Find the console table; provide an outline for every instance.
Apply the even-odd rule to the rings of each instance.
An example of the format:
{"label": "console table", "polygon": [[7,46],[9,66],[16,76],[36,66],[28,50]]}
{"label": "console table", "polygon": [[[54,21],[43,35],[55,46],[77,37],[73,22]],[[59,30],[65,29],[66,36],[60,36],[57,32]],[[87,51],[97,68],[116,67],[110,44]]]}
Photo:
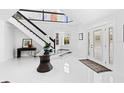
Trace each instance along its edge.
{"label": "console table", "polygon": [[18,48],[17,51],[17,58],[20,58],[21,56],[21,52],[24,51],[34,51],[34,58],[36,55],[36,48]]}

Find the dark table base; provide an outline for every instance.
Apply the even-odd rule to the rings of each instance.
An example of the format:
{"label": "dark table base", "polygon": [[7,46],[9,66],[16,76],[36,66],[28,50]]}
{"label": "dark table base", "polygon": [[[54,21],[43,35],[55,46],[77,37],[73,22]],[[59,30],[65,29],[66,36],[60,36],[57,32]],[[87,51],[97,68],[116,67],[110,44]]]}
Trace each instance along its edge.
{"label": "dark table base", "polygon": [[50,62],[50,56],[48,55],[42,55],[44,56],[40,56],[40,63],[37,69],[38,72],[42,73],[46,72],[51,71],[53,67]]}

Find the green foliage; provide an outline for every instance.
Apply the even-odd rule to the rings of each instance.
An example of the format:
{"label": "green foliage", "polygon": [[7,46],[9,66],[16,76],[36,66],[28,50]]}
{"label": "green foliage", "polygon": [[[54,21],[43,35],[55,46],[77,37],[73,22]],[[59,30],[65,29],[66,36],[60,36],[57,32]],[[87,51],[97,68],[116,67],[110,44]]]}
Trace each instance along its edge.
{"label": "green foliage", "polygon": [[44,47],[44,54],[48,54],[53,51],[51,50],[53,49],[50,49],[51,44],[50,43],[46,43]]}
{"label": "green foliage", "polygon": [[49,43],[45,43],[44,49],[45,48],[49,49],[51,44]]}

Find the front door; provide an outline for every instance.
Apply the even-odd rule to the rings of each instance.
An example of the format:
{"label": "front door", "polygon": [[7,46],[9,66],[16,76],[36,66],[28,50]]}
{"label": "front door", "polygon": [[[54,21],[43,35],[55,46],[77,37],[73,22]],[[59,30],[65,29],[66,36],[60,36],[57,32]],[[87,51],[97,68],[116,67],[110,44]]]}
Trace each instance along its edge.
{"label": "front door", "polygon": [[108,26],[106,25],[104,26],[102,26],[91,29],[90,30],[88,33],[88,58],[90,59],[97,60],[95,61],[99,62],[104,65],[108,65],[113,63],[113,27],[108,25]]}
{"label": "front door", "polygon": [[102,52],[103,53],[102,49],[103,51],[102,47],[104,46],[102,46],[103,42],[102,37],[102,29],[98,29],[94,31],[93,34],[93,56],[96,60],[101,61],[102,61],[103,56]]}
{"label": "front door", "polygon": [[90,31],[88,33],[88,58],[91,59],[101,62],[103,62],[103,49],[104,43],[103,45],[104,40],[103,37],[104,33],[103,35],[105,28],[104,26],[99,26],[101,27],[98,27],[90,29]]}

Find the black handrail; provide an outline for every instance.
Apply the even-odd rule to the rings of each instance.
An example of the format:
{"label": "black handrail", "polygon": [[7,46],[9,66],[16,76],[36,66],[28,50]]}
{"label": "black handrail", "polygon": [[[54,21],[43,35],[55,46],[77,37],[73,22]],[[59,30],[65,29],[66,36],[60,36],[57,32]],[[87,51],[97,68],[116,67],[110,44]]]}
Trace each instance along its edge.
{"label": "black handrail", "polygon": [[42,30],[29,20],[28,19],[28,18],[23,15],[23,14],[18,11],[16,12],[20,15],[27,21],[37,29],[42,33],[45,35],[48,35],[46,33],[42,31]]}
{"label": "black handrail", "polygon": [[[38,35],[28,27],[18,20],[16,17],[12,16],[14,19],[15,19],[22,25],[35,35],[44,42],[48,44],[47,42]],[[55,49],[55,38],[54,40],[54,46],[50,46],[54,49]]]}
{"label": "black handrail", "polygon": [[67,16],[63,13],[51,12],[50,12],[43,10],[44,11],[34,10],[25,9],[21,9],[18,11],[31,12],[38,13],[42,13],[43,20],[42,18],[42,20],[34,19],[30,19],[28,20],[35,21],[40,21],[49,22],[53,22],[64,23],[68,23],[73,22],[71,19],[71,21],[67,19],[67,21],[63,22],[65,21],[56,21],[44,20],[44,16],[45,12],[47,14],[53,14]]}
{"label": "black handrail", "polygon": [[50,46],[54,49],[54,54],[56,51],[56,45],[55,38],[53,42],[54,42],[54,47]]}
{"label": "black handrail", "polygon": [[21,9],[18,11],[22,11],[33,12],[42,13],[53,14],[62,15],[66,15],[63,13],[51,12],[46,11],[42,10],[44,11],[34,10],[25,9]]}
{"label": "black handrail", "polygon": [[[20,15],[27,21],[37,29],[42,33],[45,35],[48,35],[43,31],[37,26],[26,17],[21,13],[18,11],[16,12]],[[49,39],[53,42],[54,42],[54,38],[53,40],[50,36]]]}

